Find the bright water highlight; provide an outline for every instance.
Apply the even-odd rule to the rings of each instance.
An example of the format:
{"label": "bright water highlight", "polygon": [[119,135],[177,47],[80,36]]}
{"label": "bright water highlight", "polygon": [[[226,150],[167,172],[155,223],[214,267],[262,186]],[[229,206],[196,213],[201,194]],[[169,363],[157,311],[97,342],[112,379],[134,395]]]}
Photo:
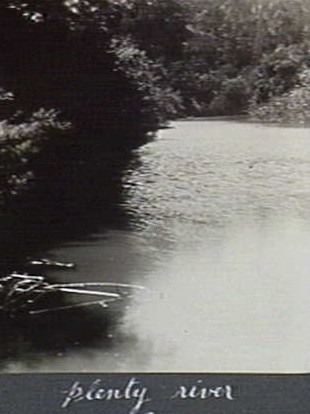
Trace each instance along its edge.
{"label": "bright water highlight", "polygon": [[171,128],[160,131],[156,139],[138,149],[123,176],[123,195],[122,208],[128,213],[130,228],[122,230],[108,230],[94,236],[91,240],[63,245],[49,253],[58,259],[77,262],[78,269],[73,275],[61,272],[54,273],[60,280],[89,281],[119,281],[142,284],[148,288],[148,293],[133,301],[113,334],[115,339],[112,347],[70,351],[60,357],[50,357],[33,365],[12,362],[7,371],[31,370],[40,371],[136,371],[184,372],[188,371],[211,372],[306,372],[310,370],[310,300],[310,191],[310,136],[308,128],[289,128],[232,121],[196,120],[174,122]]}

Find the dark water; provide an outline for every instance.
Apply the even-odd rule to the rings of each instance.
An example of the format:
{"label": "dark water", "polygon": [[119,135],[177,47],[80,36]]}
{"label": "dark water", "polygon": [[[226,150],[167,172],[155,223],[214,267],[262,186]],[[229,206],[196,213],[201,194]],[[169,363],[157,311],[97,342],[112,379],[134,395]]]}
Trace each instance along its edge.
{"label": "dark water", "polygon": [[60,351],[34,349],[30,346],[23,356],[9,358],[3,367],[5,372],[106,371],[141,371],[304,372],[310,369],[309,343],[310,291],[310,194],[309,190],[310,164],[309,129],[277,127],[229,121],[197,121],[177,121],[172,128],[160,131],[156,139],[135,151],[122,176],[122,193],[117,205],[127,218],[127,227],[106,226],[89,237],[65,243],[44,253],[53,259],[76,262],[77,268],[73,271],[54,271],[50,276],[61,281],[115,281],[140,284],[148,288],[147,292],[139,296],[123,309],[112,325],[107,328],[99,323],[97,331],[108,329],[97,342],[69,347]]}

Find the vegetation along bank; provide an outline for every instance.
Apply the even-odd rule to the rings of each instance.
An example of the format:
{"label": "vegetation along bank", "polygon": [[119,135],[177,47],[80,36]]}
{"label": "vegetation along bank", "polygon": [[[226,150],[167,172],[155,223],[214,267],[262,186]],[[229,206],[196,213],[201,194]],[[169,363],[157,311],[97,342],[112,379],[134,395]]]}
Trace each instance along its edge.
{"label": "vegetation along bank", "polygon": [[29,244],[43,228],[47,232],[74,217],[72,224],[99,199],[104,206],[112,206],[118,196],[119,174],[126,162],[128,152],[145,141],[145,137],[172,118],[183,116],[210,116],[248,114],[263,121],[305,123],[310,117],[310,0],[185,0],[181,2],[176,0],[2,0],[0,7],[0,210],[1,241],[7,246],[10,237],[16,242],[16,232],[24,231],[19,244],[25,246],[25,234]]}

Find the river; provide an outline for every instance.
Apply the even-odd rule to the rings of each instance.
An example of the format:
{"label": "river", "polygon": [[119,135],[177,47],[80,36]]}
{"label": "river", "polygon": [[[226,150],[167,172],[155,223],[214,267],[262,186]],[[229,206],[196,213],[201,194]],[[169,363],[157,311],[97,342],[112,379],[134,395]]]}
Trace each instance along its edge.
{"label": "river", "polygon": [[84,371],[115,372],[302,372],[310,371],[310,330],[308,324],[310,317],[310,194],[309,190],[310,160],[309,128],[271,126],[235,120],[185,120],[172,123],[171,127],[160,131],[155,139],[134,151],[132,159],[123,174],[121,208],[129,219],[125,228],[106,227],[87,238],[64,243],[46,252],[47,256],[60,260],[76,262],[77,268],[73,272],[55,271],[52,276],[62,281],[115,281],[134,283],[145,286],[147,290],[132,301],[110,334],[113,339],[109,345],[70,349],[33,360],[30,352],[27,357],[7,362],[4,372],[80,372]]}

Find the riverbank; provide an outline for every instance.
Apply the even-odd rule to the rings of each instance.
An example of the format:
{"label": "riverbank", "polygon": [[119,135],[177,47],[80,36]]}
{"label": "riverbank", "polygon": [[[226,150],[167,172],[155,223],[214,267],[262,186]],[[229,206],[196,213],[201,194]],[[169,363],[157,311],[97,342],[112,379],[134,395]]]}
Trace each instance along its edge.
{"label": "riverbank", "polygon": [[151,137],[137,137],[133,140],[122,135],[120,139],[122,146],[117,141],[117,136],[112,144],[106,143],[101,140],[93,141],[91,146],[87,140],[71,137],[59,137],[58,145],[55,140],[40,154],[40,158],[32,166],[34,176],[27,191],[12,198],[10,205],[2,213],[0,219],[0,238],[1,248],[0,267],[2,272],[16,270],[27,256],[34,256],[42,254],[45,248],[55,243],[92,233],[100,226],[113,226],[117,227],[125,225],[124,213],[120,207],[122,196],[121,179],[123,171],[132,158],[132,151],[143,142],[147,142]]}

